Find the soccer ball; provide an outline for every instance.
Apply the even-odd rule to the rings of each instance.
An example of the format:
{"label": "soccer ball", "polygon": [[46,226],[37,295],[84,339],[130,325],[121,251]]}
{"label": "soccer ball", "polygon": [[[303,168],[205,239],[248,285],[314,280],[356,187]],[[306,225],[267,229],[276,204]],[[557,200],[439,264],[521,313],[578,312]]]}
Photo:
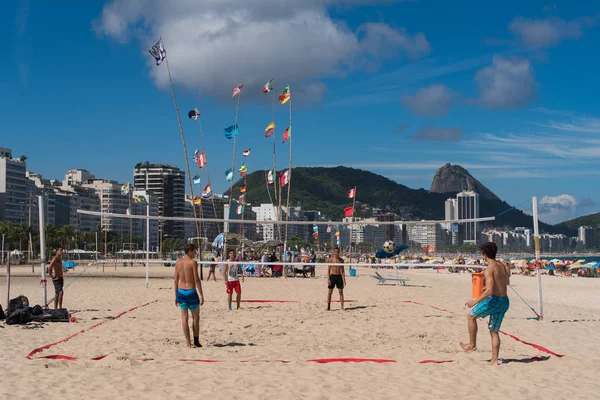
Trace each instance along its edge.
{"label": "soccer ball", "polygon": [[394,242],[390,240],[388,240],[383,244],[383,248],[385,252],[390,253],[394,253],[396,246]]}

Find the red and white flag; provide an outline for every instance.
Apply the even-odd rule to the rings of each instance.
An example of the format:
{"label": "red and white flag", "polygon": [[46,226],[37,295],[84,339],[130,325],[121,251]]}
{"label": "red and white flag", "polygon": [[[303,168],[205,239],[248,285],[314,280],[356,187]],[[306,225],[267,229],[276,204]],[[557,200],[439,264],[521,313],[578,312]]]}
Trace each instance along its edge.
{"label": "red and white flag", "polygon": [[249,156],[251,152],[251,148],[250,148],[246,150],[243,150],[243,155],[244,157],[248,157]]}
{"label": "red and white flag", "polygon": [[344,207],[344,211],[345,217],[352,217],[354,212],[354,206],[350,206],[345,208]]}
{"label": "red and white flag", "polygon": [[280,182],[280,186],[282,187],[289,183],[290,174],[289,172],[291,171],[287,170],[286,171],[281,173],[279,177]]}
{"label": "red and white flag", "polygon": [[232,97],[234,97],[243,91],[243,83],[239,85],[235,87],[234,86]]}
{"label": "red and white flag", "polygon": [[354,199],[355,197],[356,192],[356,188],[354,188],[350,190],[347,193],[348,200],[349,199]]}
{"label": "red and white flag", "polygon": [[204,149],[200,154],[197,149],[195,153],[195,160],[199,168],[203,168],[206,164],[206,155]]}

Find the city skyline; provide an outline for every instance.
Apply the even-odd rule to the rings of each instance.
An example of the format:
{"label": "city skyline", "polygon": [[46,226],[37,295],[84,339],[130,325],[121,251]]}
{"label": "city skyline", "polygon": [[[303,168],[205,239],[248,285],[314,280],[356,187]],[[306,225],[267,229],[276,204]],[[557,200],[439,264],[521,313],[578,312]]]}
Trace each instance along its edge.
{"label": "city skyline", "polygon": [[[261,86],[273,78],[276,94],[289,82],[294,103],[294,166],[348,166],[367,169],[413,188],[428,188],[435,170],[448,162],[461,165],[511,205],[538,195],[542,221],[555,222],[598,211],[597,170],[590,166],[600,151],[597,138],[600,122],[594,94],[600,87],[595,71],[600,55],[590,50],[600,38],[598,10],[590,3],[574,5],[562,0],[551,6],[541,1],[492,4],[466,0],[461,8],[442,1],[383,1],[345,3],[340,1],[290,2],[255,1],[251,6],[226,1],[199,7],[183,2],[172,12],[165,12],[165,0],[144,0],[138,8],[125,1],[115,0],[102,3],[82,3],[75,7],[17,2],[6,7],[16,17],[13,24],[6,24],[7,60],[0,68],[7,83],[2,105],[6,136],[2,145],[30,158],[29,169],[55,178],[68,169],[84,168],[119,181],[129,180],[129,164],[147,160],[184,168],[180,139],[165,69],[156,66],[147,51],[162,35],[170,60],[181,113],[200,108],[215,191],[223,192],[228,184],[221,178],[229,163],[232,143],[222,137],[222,129],[233,123],[235,107],[230,90],[244,82],[240,111],[240,150],[252,147],[248,172],[270,168],[271,147],[262,134],[272,118],[270,97],[262,95]],[[184,118],[189,158],[200,145],[198,122]],[[278,139],[288,124],[287,107],[275,106]],[[287,160],[287,147],[278,145],[278,159]],[[70,23],[50,26],[54,20],[66,20]],[[477,15],[494,15],[488,18],[473,18]]]}

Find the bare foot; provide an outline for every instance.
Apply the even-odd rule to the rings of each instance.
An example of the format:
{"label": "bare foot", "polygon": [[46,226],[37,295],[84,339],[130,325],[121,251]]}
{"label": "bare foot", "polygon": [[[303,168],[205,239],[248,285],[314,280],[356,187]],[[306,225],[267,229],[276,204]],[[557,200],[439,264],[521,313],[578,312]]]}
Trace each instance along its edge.
{"label": "bare foot", "polygon": [[186,348],[192,348],[191,342],[190,344],[189,342],[186,346]]}
{"label": "bare foot", "polygon": [[465,351],[475,351],[477,350],[476,346],[471,345],[473,344],[468,343],[466,344],[461,342],[460,344],[461,348]]}
{"label": "bare foot", "polygon": [[495,361],[491,360],[489,363],[490,366],[498,366],[502,364],[502,361],[501,360],[497,360]]}

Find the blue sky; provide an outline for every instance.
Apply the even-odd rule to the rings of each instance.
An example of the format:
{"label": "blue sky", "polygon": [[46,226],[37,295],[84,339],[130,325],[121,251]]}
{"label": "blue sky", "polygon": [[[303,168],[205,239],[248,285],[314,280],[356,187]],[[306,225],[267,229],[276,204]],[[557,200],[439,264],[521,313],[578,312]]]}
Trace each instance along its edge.
{"label": "blue sky", "polygon": [[[598,211],[599,173],[594,163],[600,155],[600,114],[597,101],[600,30],[600,5],[582,1],[511,1],[499,2],[463,1],[326,0],[180,1],[155,0],[61,3],[22,1],[3,7],[6,22],[0,27],[6,45],[0,69],[3,91],[0,110],[2,123],[0,146],[11,147],[16,156],[28,155],[28,169],[50,178],[62,178],[68,169],[85,168],[100,177],[122,181],[132,180],[132,168],[139,160],[184,166],[182,147],[165,65],[155,66],[147,50],[162,35],[168,55],[189,152],[201,147],[199,125],[186,117],[189,109],[200,108],[214,192],[226,190],[224,172],[231,164],[232,142],[225,139],[221,130],[235,121],[235,99],[230,98],[234,85],[245,83],[239,113],[238,166],[243,148],[253,148],[247,162],[250,171],[271,167],[272,143],[263,137],[264,128],[271,120],[271,97],[260,92],[265,82],[273,78],[276,94],[289,82],[292,90],[294,166],[343,165],[370,170],[414,188],[429,188],[435,170],[447,162],[461,165],[502,198],[514,204],[538,195],[544,220],[552,222]],[[276,104],[276,133],[279,139],[288,123],[288,106]],[[278,141],[278,167],[287,165],[288,147]]]}

